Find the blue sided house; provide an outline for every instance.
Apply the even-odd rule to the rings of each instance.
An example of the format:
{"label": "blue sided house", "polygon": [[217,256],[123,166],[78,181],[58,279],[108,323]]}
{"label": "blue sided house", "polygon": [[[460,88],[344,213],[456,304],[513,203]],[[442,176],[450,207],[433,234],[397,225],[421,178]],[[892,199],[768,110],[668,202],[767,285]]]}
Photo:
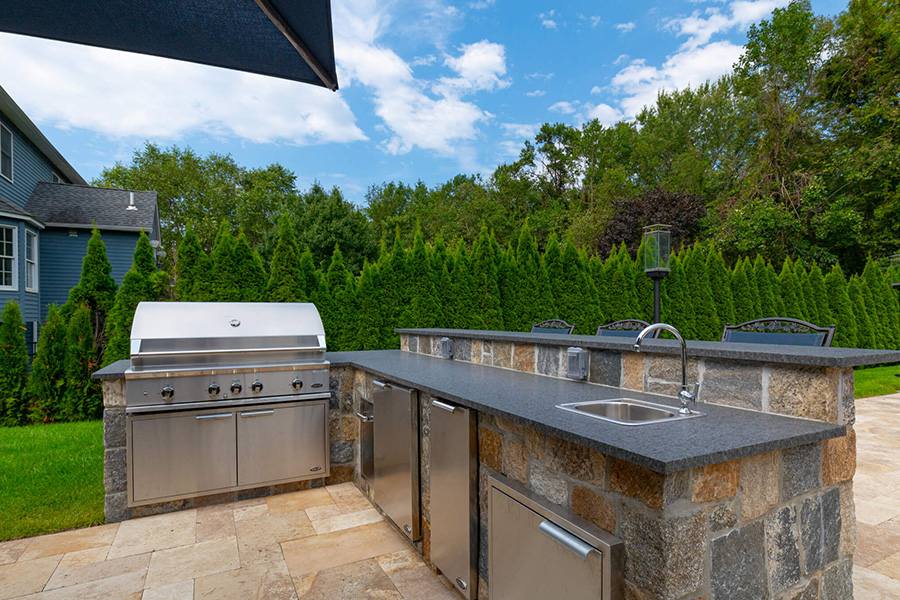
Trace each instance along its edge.
{"label": "blue sided house", "polygon": [[159,239],[160,226],[156,192],[91,187],[61,155],[5,91],[0,86],[0,312],[9,300],[19,301],[27,327],[26,340],[32,354],[40,325],[46,317],[49,305],[55,303],[61,305],[67,300],[69,290],[77,284],[91,231],[95,225],[100,230],[116,282],[120,283],[131,266],[133,253],[140,231],[144,230],[155,244]]}

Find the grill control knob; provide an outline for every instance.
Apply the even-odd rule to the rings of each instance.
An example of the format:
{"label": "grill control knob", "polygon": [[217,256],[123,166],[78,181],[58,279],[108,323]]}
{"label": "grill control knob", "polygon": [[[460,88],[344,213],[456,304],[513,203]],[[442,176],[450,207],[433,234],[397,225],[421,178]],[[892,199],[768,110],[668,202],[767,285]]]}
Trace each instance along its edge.
{"label": "grill control knob", "polygon": [[161,395],[164,400],[171,400],[174,396],[175,391],[173,387],[169,385],[165,385],[161,391]]}
{"label": "grill control knob", "polygon": [[215,383],[211,383],[208,388],[208,392],[210,396],[217,396],[220,392],[220,386]]}
{"label": "grill control knob", "polygon": [[292,388],[296,391],[299,391],[303,386],[303,381],[299,378],[294,378],[291,384]]}
{"label": "grill control knob", "polygon": [[251,388],[254,393],[258,393],[262,391],[263,387],[263,383],[261,381],[257,380],[251,384]]}
{"label": "grill control knob", "polygon": [[242,389],[242,384],[238,381],[236,381],[231,384],[230,389],[232,393],[233,394],[237,394],[241,393]]}

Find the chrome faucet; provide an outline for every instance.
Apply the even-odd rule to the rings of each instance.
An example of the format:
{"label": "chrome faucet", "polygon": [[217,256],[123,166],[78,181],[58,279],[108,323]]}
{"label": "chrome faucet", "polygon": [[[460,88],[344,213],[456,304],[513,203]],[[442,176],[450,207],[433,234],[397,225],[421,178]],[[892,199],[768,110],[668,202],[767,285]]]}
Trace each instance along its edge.
{"label": "chrome faucet", "polygon": [[656,323],[650,325],[642,330],[638,335],[633,345],[633,349],[637,352],[640,352],[643,341],[648,335],[657,330],[662,330],[667,331],[673,334],[681,344],[681,354],[682,378],[681,389],[678,396],[682,406],[679,410],[679,414],[686,415],[693,414],[688,405],[688,403],[696,404],[700,385],[698,381],[695,385],[693,392],[688,391],[686,376],[686,342],[678,330],[672,326],[664,323]]}

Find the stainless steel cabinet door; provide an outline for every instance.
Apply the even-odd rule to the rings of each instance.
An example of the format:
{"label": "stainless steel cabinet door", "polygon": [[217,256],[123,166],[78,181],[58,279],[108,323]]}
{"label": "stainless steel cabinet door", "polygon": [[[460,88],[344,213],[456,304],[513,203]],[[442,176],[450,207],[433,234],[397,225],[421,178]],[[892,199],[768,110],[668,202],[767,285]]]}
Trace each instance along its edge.
{"label": "stainless steel cabinet door", "polygon": [[477,473],[474,413],[468,409],[437,400],[432,402],[430,413],[430,437],[431,459],[430,474],[431,558],[434,563],[466,598],[474,598],[475,589],[478,532],[477,501]]}
{"label": "stainless steel cabinet door", "polygon": [[238,482],[240,486],[300,478],[308,476],[323,477],[328,475],[327,420],[326,401],[318,401],[287,407],[261,407],[237,412],[238,464]]}
{"label": "stainless steel cabinet door", "polygon": [[602,557],[600,551],[495,488],[491,488],[490,507],[490,594],[492,600],[545,600],[551,598],[564,598],[568,600],[603,600]]}
{"label": "stainless steel cabinet door", "polygon": [[411,540],[416,541],[420,537],[418,438],[418,391],[376,381],[373,402],[374,498],[375,502],[384,512]]}
{"label": "stainless steel cabinet door", "polygon": [[232,411],[209,411],[202,413],[130,418],[130,488],[133,502],[137,502],[233,487],[237,484],[236,461],[235,416]]}

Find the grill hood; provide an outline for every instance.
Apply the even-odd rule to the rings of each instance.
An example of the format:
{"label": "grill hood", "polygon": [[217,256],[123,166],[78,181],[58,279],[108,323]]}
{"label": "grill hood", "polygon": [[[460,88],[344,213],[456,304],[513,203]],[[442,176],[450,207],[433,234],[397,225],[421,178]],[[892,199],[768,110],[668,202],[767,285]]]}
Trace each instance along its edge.
{"label": "grill hood", "polygon": [[136,309],[131,334],[131,371],[155,371],[249,366],[324,362],[325,334],[321,319],[315,306],[310,303],[141,302]]}

